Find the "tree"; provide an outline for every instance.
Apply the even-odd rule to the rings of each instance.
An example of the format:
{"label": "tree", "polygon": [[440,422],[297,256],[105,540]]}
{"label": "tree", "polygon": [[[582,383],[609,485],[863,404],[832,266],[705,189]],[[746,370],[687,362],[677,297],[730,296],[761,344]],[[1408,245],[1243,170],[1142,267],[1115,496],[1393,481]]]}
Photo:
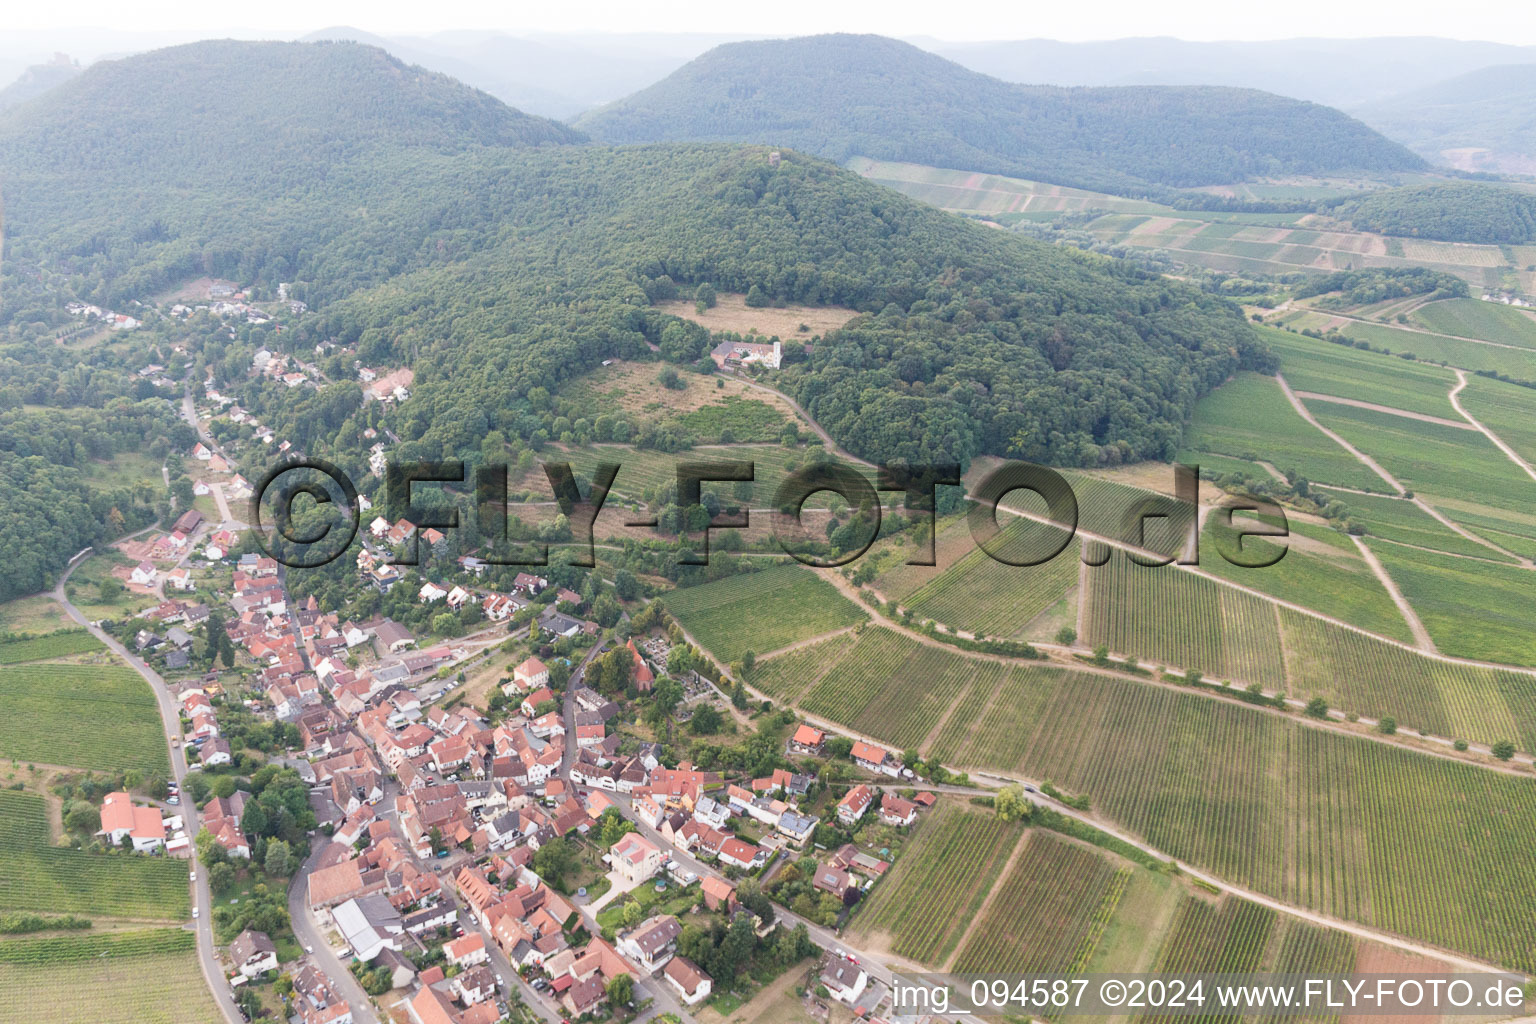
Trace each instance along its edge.
{"label": "tree", "polygon": [[1321,719],[1326,718],[1329,710],[1329,706],[1326,700],[1319,695],[1310,699],[1305,707],[1305,714],[1310,717]]}
{"label": "tree", "polygon": [[724,722],[722,713],[711,704],[702,704],[695,712],[688,724],[690,731],[696,735],[713,735],[719,732]]}
{"label": "tree", "polygon": [[1063,626],[1055,635],[1056,643],[1069,646],[1075,644],[1077,638],[1077,634],[1075,629],[1069,626]]}
{"label": "tree", "polygon": [[1502,761],[1508,761],[1512,759],[1516,752],[1516,746],[1512,741],[1506,740],[1499,740],[1492,744],[1490,749],[1493,756]]}
{"label": "tree", "polygon": [[293,873],[295,866],[295,859],[290,844],[283,840],[273,839],[268,842],[263,865],[267,874],[278,877],[287,877]]}
{"label": "tree", "polygon": [[631,927],[640,922],[644,915],[644,909],[638,901],[632,899],[625,903],[621,910],[621,921],[625,927]]}
{"label": "tree", "polygon": [[99,810],[92,804],[86,801],[73,801],[64,817],[64,826],[69,832],[84,836],[94,835],[101,827]]}
{"label": "tree", "polygon": [[614,591],[620,599],[626,601],[632,601],[640,596],[640,586],[637,577],[627,569],[621,569],[616,572],[614,579]]}
{"label": "tree", "polygon": [[575,854],[566,840],[562,838],[557,838],[542,845],[534,855],[532,863],[534,871],[549,884],[557,887],[561,885],[566,874],[573,868],[575,861]]}
{"label": "tree", "polygon": [[263,836],[268,835],[269,823],[266,810],[258,800],[250,800],[247,805],[241,818],[240,828],[242,832],[252,836]]}
{"label": "tree", "polygon": [[695,290],[694,298],[699,312],[717,305],[717,291],[709,282],[702,282]]}
{"label": "tree", "polygon": [[608,983],[605,990],[606,996],[610,1006],[616,1009],[626,1006],[633,1001],[634,989],[633,977],[627,973],[621,973],[614,976]]}
{"label": "tree", "polygon": [[1026,798],[1022,787],[1018,785],[1011,785],[1000,790],[994,800],[994,808],[998,816],[1006,822],[1026,820],[1032,812],[1032,805]]}
{"label": "tree", "polygon": [[215,892],[225,891],[235,881],[236,871],[234,866],[226,860],[211,865],[207,868],[210,887]]}
{"label": "tree", "polygon": [[769,305],[770,299],[766,292],[758,284],[753,284],[749,289],[745,301],[746,305],[750,307],[759,308]]}
{"label": "tree", "polygon": [[1377,728],[1379,732],[1385,735],[1394,735],[1397,731],[1397,724],[1394,717],[1388,716],[1383,716],[1378,722]]}

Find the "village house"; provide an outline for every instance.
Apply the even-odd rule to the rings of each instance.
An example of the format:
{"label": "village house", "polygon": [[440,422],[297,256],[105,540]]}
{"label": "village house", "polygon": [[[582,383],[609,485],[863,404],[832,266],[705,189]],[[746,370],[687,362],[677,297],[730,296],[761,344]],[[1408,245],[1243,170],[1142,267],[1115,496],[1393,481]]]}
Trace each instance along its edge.
{"label": "village house", "polygon": [[857,823],[871,806],[874,794],[868,785],[860,784],[849,791],[837,804],[837,817],[844,825],[851,826]]}
{"label": "village house", "polygon": [[664,971],[664,977],[685,1004],[692,1007],[708,997],[712,990],[712,978],[690,959],[680,956],[674,956],[667,964]]}
{"label": "village house", "polygon": [[659,872],[664,858],[657,847],[636,833],[628,833],[610,848],[610,864],[614,871],[631,886],[640,884]]}
{"label": "village house", "polygon": [[907,827],[915,822],[917,814],[917,804],[889,793],[883,794],[880,815],[881,819],[884,823],[897,827]]}
{"label": "village house", "polygon": [[237,971],[246,979],[253,979],[269,971],[277,970],[279,965],[275,944],[265,932],[246,929],[239,934],[229,947],[230,958]]}
{"label": "village house", "polygon": [[105,795],[101,809],[100,816],[102,827],[96,834],[114,845],[121,845],[125,837],[129,839],[135,852],[146,853],[159,849],[165,845],[166,831],[161,812],[157,807],[134,807],[129,792],[116,792]]}
{"label": "village house", "polygon": [[669,915],[658,915],[648,919],[627,932],[620,935],[618,946],[619,950],[640,966],[645,973],[650,974],[664,966],[675,954],[678,938],[682,932],[681,924],[676,917]]}

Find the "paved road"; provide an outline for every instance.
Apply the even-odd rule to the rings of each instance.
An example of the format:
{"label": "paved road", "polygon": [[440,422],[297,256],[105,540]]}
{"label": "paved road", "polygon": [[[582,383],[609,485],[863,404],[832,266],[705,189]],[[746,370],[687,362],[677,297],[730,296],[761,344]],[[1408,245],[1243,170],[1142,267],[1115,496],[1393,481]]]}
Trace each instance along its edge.
{"label": "paved road", "polygon": [[522,979],[502,952],[491,934],[480,926],[474,916],[461,909],[459,913],[459,921],[466,933],[479,932],[484,940],[493,971],[503,979],[505,991],[515,989],[525,1005],[550,1024],[559,1024],[564,1019],[563,1014]]}
{"label": "paved road", "polygon": [[[85,552],[73,559],[62,574],[52,596],[76,622],[84,626],[103,644],[142,676],[155,694],[169,751],[172,775],[179,787],[188,770],[182,749],[179,710],[162,677],[110,635],[92,624],[67,598],[65,583]],[[193,885],[192,904],[199,912],[195,927],[200,964],[207,984],[228,1024],[243,1024],[244,1017],[237,1007],[216,956],[211,923],[211,898],[206,872],[199,872]],[[199,830],[197,809],[189,801],[179,807],[187,836],[195,836]]]}
{"label": "paved road", "polygon": [[332,982],[333,988],[349,1003],[356,1024],[378,1024],[379,1019],[368,996],[346,965],[328,945],[307,904],[307,880],[328,842],[320,842],[317,834],[310,854],[292,880],[288,891],[288,906],[293,930],[297,939],[317,964]]}

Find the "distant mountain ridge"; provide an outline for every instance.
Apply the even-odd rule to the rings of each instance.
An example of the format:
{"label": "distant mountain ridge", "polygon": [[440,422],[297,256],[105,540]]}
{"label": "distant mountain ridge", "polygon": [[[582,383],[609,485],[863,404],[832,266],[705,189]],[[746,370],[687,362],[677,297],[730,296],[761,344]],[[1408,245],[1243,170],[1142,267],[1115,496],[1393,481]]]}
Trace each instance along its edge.
{"label": "distant mountain ridge", "polygon": [[1219,85],[1257,89],[1349,110],[1405,92],[1432,78],[1448,78],[1496,64],[1536,62],[1536,47],[1427,37],[1309,38],[1257,41],[1198,41],[1164,37],[1136,37],[1083,43],[1036,39],[987,42],[943,42],[936,40],[911,40],[919,45],[974,70],[1011,82],[1068,85]]}
{"label": "distant mountain ridge", "polygon": [[1463,170],[1536,175],[1536,62],[1486,67],[1355,109],[1354,114],[1428,158]]}
{"label": "distant mountain ridge", "polygon": [[82,69],[63,54],[58,54],[53,61],[28,67],[13,81],[0,91],[0,111],[32,99],[80,74]]}
{"label": "distant mountain ridge", "polygon": [[1032,177],[1063,184],[1121,192],[1152,186],[1191,187],[1269,175],[1344,171],[1393,172],[1423,168],[1424,160],[1335,109],[1251,90],[1210,87],[1067,88],[1017,85],[983,75],[909,44],[878,36],[829,35],[718,46],[646,90],[579,118],[575,125],[601,141],[620,143],[701,140],[777,143],[839,161],[858,155]]}

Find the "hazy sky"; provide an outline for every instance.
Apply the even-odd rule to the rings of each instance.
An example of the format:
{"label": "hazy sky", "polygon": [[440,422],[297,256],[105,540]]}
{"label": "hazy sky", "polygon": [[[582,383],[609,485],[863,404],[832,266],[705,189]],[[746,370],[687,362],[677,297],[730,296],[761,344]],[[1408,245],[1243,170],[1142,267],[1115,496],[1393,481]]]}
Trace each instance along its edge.
{"label": "hazy sky", "polygon": [[1173,4],[1131,0],[1090,0],[965,4],[958,8],[934,2],[787,0],[748,3],[695,0],[649,3],[632,0],[566,0],[558,3],[488,2],[481,0],[268,0],[253,4],[222,4],[181,0],[68,0],[63,4],[11,3],[0,17],[0,32],[91,27],[139,33],[289,37],[343,23],[379,33],[423,33],[454,29],[491,29],[512,32],[713,32],[785,35],[847,30],[954,40],[1044,38],[1087,40],[1163,34],[1188,39],[1267,39],[1315,36],[1429,35],[1536,45],[1536,4],[1515,0],[1463,5],[1430,0],[1292,0],[1279,4],[1218,0],[1174,0]]}

